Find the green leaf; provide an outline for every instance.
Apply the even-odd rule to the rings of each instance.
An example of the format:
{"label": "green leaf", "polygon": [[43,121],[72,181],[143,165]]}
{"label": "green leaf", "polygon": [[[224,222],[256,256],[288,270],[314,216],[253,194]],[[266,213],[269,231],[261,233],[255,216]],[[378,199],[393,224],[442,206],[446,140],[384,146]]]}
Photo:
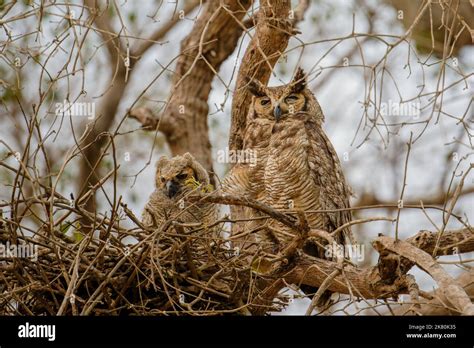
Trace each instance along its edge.
{"label": "green leaf", "polygon": [[82,226],[81,226],[80,222],[76,222],[74,226],[75,230],[73,234],[74,239],[78,242],[82,241],[84,239],[84,235],[80,232]]}
{"label": "green leaf", "polygon": [[65,221],[67,222],[61,224],[60,227],[60,229],[61,233],[66,234],[68,230],[69,230],[72,225],[69,221]]}

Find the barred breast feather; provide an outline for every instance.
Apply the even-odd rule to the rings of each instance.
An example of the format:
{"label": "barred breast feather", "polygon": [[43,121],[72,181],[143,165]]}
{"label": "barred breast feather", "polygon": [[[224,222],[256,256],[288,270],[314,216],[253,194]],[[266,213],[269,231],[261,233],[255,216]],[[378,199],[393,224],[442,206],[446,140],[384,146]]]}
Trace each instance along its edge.
{"label": "barred breast feather", "polygon": [[[320,121],[309,113],[301,112],[274,124],[269,145],[267,163],[265,171],[265,190],[267,194],[266,203],[277,209],[286,210],[293,210],[298,209],[306,211],[309,224],[312,228],[324,230],[330,232],[351,220],[350,210],[322,213],[308,212],[316,210],[329,210],[349,208],[349,191],[344,178],[337,155],[321,127]],[[294,232],[282,224],[273,222],[270,226],[270,231],[280,244],[286,244],[292,237]],[[350,240],[351,236],[350,227],[341,231],[335,238],[337,242],[342,243],[346,237]]]}

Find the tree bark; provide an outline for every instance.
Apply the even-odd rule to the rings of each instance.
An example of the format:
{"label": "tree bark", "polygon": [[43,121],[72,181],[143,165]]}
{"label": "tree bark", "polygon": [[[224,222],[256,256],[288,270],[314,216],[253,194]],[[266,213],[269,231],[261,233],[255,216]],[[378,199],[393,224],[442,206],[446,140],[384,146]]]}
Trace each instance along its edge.
{"label": "tree bark", "polygon": [[[274,265],[271,271],[267,273],[269,281],[268,286],[269,291],[262,290],[265,297],[261,299],[261,304],[270,303],[285,283],[302,284],[319,288],[336,269],[340,269],[340,273],[327,286],[329,291],[345,294],[364,299],[386,299],[409,293],[410,289],[406,274],[415,264],[432,276],[445,296],[454,306],[458,312],[470,315],[474,313],[474,308],[464,290],[440,267],[431,255],[436,250],[435,256],[474,252],[474,233],[472,227],[440,233],[434,233],[427,231],[422,231],[404,241],[397,241],[385,236],[380,236],[371,243],[380,254],[379,262],[373,267],[361,268],[348,264],[342,264],[332,261],[313,257],[303,253],[296,248],[288,252],[292,245],[299,245],[298,239],[303,239],[306,233],[301,220],[279,212],[268,206],[254,200],[244,197],[226,194],[212,194],[199,199],[206,202],[250,207],[259,211],[293,229],[297,232],[295,239],[279,258],[286,261]],[[254,314],[262,314],[267,310],[263,306],[255,310]],[[283,278],[285,282],[274,282]]]}
{"label": "tree bark", "polygon": [[244,54],[237,78],[236,87],[236,91],[233,98],[232,107],[231,125],[229,143],[229,149],[234,150],[242,149],[243,143],[243,135],[246,125],[246,118],[251,100],[251,95],[245,85],[245,77],[252,77],[266,85],[268,82],[274,66],[285,50],[288,44],[290,37],[294,34],[293,23],[290,19],[291,3],[286,0],[262,0],[260,4],[260,9],[257,15],[257,21],[255,33]]}
{"label": "tree bark", "polygon": [[168,104],[160,119],[158,127],[165,135],[173,155],[178,155],[189,151],[208,171],[213,172],[211,148],[208,129],[208,99],[212,82],[223,61],[234,51],[243,30],[242,20],[251,4],[251,0],[228,0],[224,1],[208,1],[191,32],[181,43],[181,55],[177,63],[176,73],[173,78],[172,91]]}

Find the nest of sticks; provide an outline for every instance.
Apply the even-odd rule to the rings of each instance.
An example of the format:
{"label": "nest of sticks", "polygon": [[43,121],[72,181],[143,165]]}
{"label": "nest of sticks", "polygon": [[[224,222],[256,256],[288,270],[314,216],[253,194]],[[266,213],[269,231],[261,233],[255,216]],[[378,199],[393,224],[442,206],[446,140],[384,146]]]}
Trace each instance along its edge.
{"label": "nest of sticks", "polygon": [[[80,232],[84,230],[73,224],[66,228],[58,222],[45,226],[40,226],[28,235],[19,235],[14,221],[4,218],[0,221],[0,242],[4,245],[28,246],[31,250],[29,257],[1,257],[0,262],[0,315],[133,315],[186,314],[190,315],[251,314],[258,308],[260,313],[282,310],[287,304],[283,295],[264,302],[259,296],[269,279],[252,270],[252,261],[245,252],[237,252],[229,247],[229,240],[211,238],[208,229],[201,226],[187,226],[174,221],[168,221],[158,229],[153,231],[147,230],[126,206],[122,204],[120,213],[109,219],[105,216],[90,216],[84,210],[82,218],[89,216],[94,226],[87,234]],[[125,229],[121,227],[123,218],[131,220],[137,227]],[[222,220],[215,223],[223,226]]]}

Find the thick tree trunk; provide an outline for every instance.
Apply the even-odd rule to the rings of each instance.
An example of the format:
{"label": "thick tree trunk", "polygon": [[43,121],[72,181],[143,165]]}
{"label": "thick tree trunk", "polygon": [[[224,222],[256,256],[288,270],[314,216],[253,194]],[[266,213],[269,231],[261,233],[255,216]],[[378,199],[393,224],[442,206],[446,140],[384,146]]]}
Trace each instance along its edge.
{"label": "thick tree trunk", "polygon": [[193,153],[195,157],[208,171],[212,172],[212,158],[208,127],[208,99],[212,82],[223,61],[233,52],[242,33],[243,27],[241,22],[251,4],[250,0],[229,0],[225,1],[208,1],[191,32],[183,41],[181,45],[181,55],[178,61],[171,94],[168,105],[160,120],[163,126],[159,125],[159,129],[165,134],[173,155],[178,155],[188,151]]}
{"label": "thick tree trunk", "polygon": [[[246,126],[246,119],[252,97],[249,91],[246,87],[245,78],[252,77],[266,85],[270,78],[274,66],[286,48],[293,31],[293,22],[289,20],[291,5],[290,1],[282,0],[271,1],[267,0],[261,0],[260,9],[256,17],[257,21],[255,33],[250,42],[242,59],[242,63],[240,67],[236,83],[236,87],[232,103],[232,107],[231,126],[229,140],[229,150],[241,150],[243,146],[244,133]],[[236,206],[232,206],[230,210],[233,219],[239,219],[245,216],[243,207]],[[236,223],[232,225],[232,235],[240,234],[245,229],[246,223]],[[236,246],[241,247],[240,241],[235,241]]]}
{"label": "thick tree trunk", "polygon": [[242,64],[239,70],[236,86],[236,92],[234,95],[232,105],[232,119],[229,142],[229,148],[232,150],[242,149],[243,143],[243,134],[246,124],[246,118],[251,100],[251,95],[245,85],[244,77],[252,77],[266,85],[268,82],[274,66],[285,50],[293,33],[293,22],[290,18],[291,5],[290,1],[284,0],[262,0],[260,9],[257,16],[257,23],[255,33],[242,59]]}

